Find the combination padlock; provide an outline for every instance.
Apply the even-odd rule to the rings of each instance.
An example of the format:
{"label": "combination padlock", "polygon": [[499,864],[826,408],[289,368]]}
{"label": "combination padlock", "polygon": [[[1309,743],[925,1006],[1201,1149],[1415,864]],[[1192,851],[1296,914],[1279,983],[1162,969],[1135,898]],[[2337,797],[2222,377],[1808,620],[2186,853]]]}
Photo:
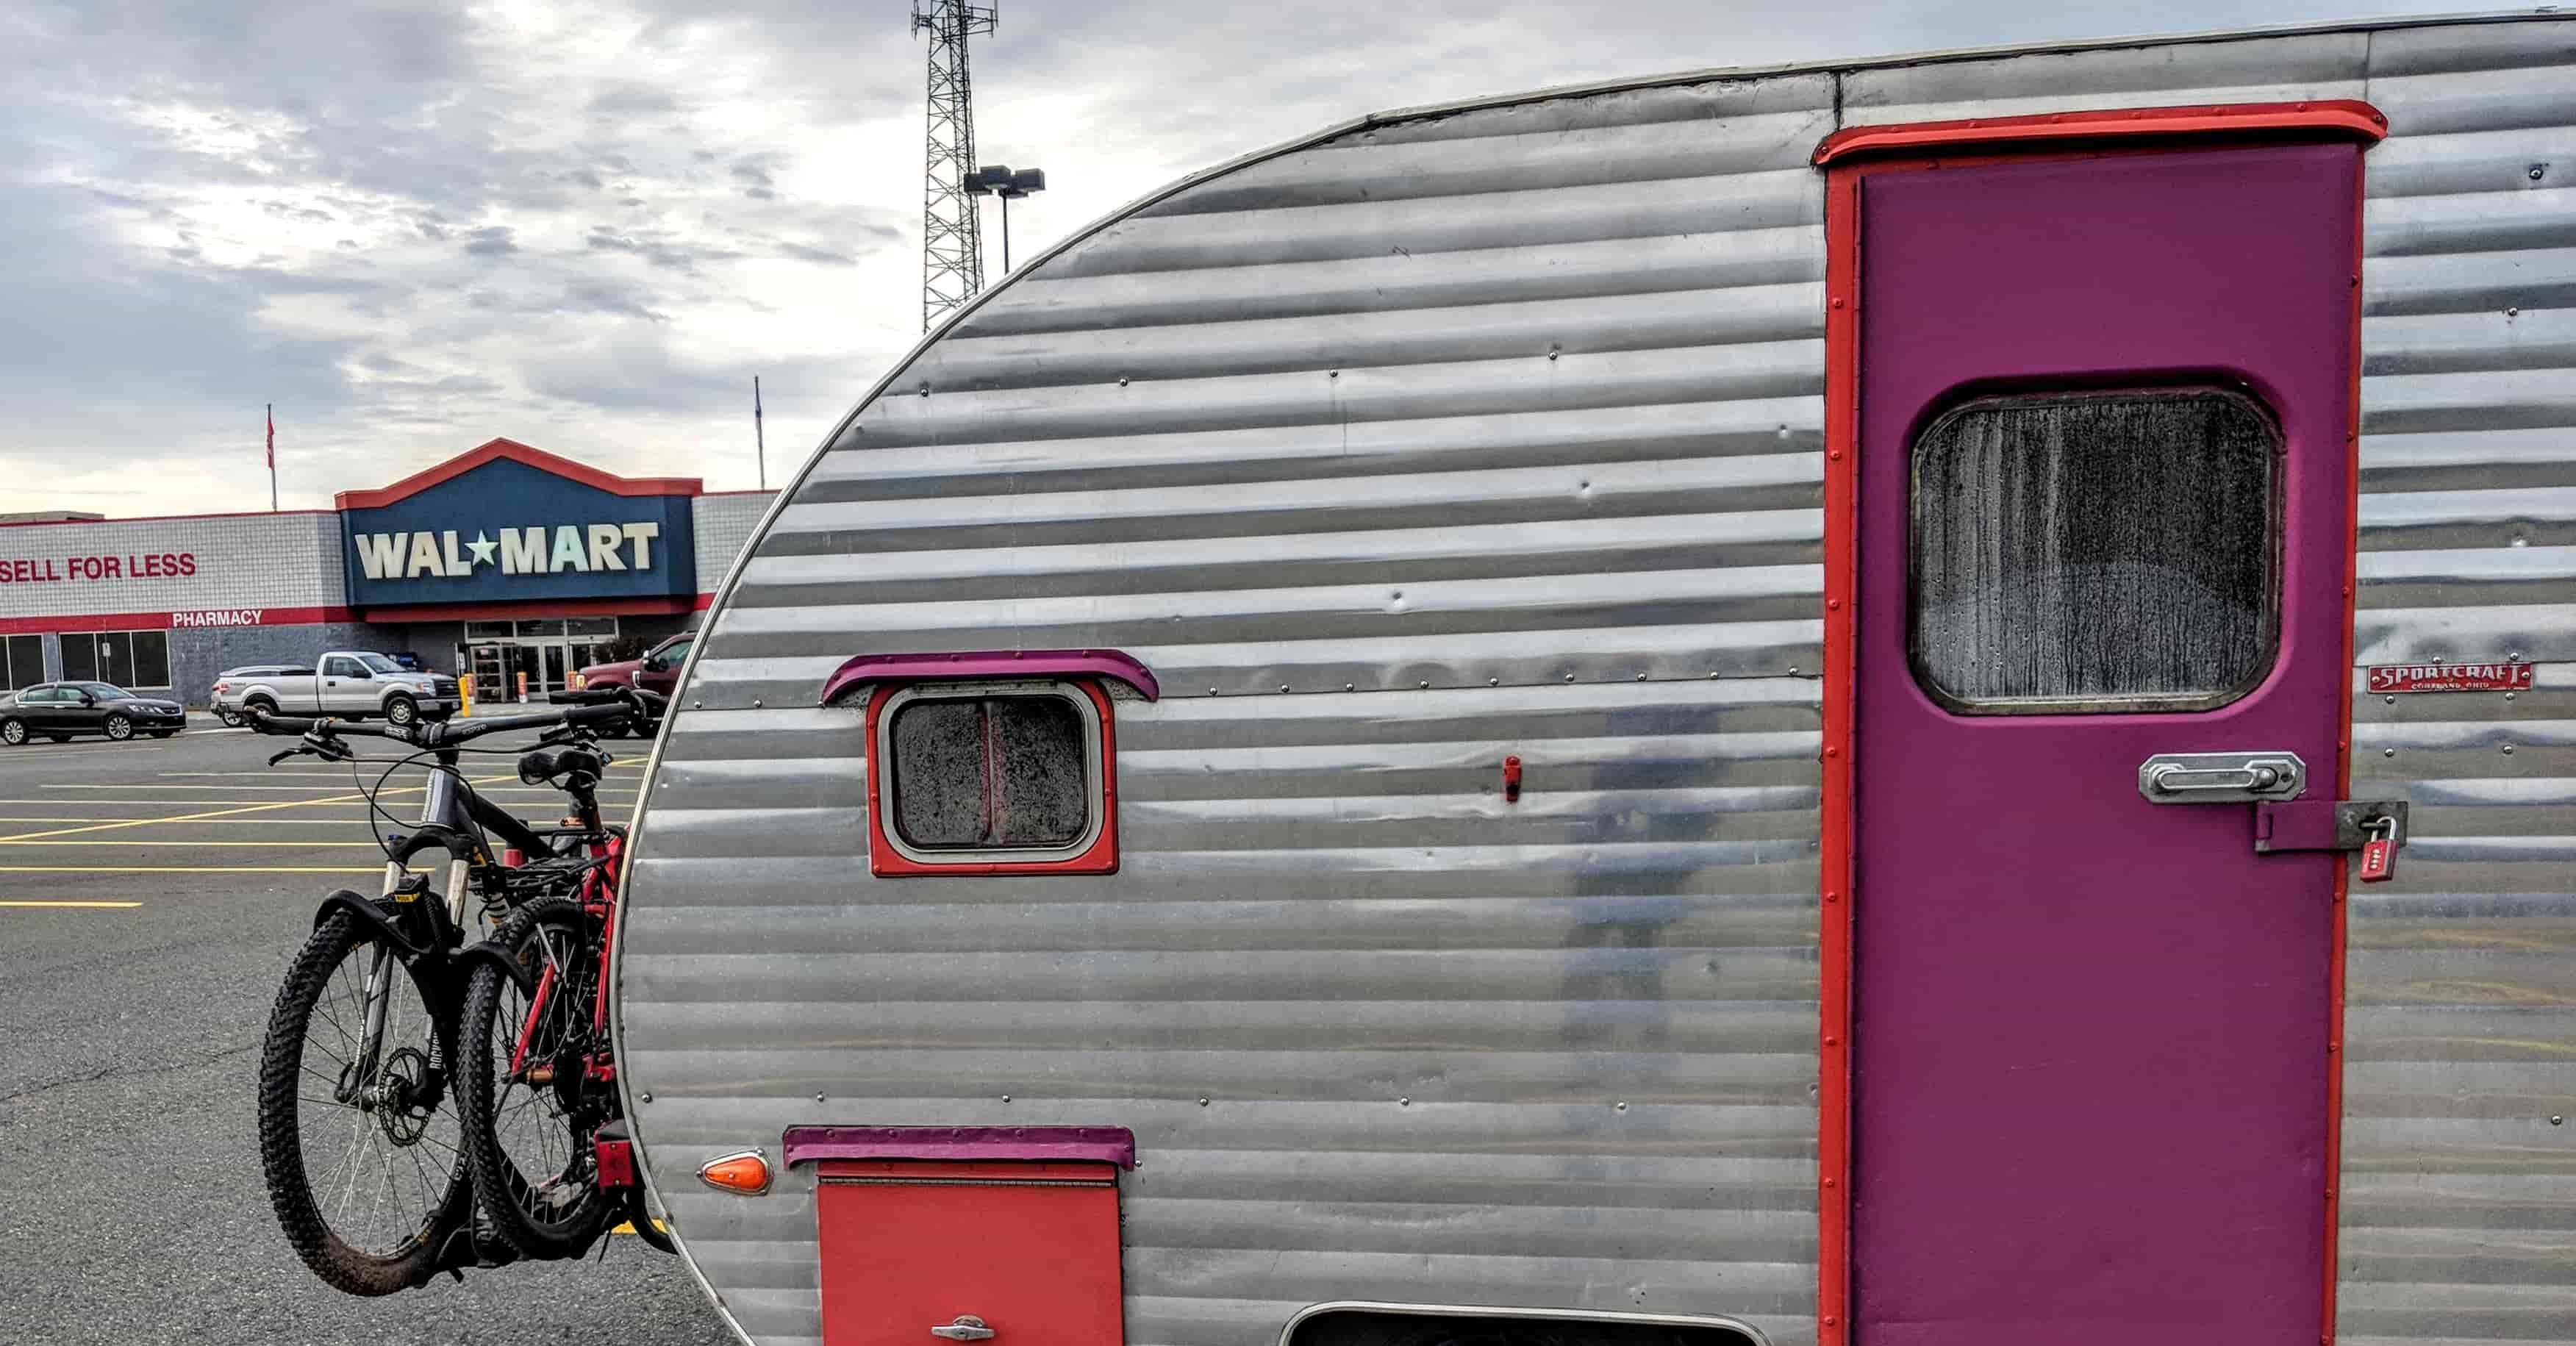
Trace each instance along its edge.
{"label": "combination padlock", "polygon": [[2372,820],[2368,825],[2369,838],[2361,848],[2357,877],[2361,883],[2376,883],[2388,881],[2393,877],[2397,846],[2397,826],[2394,818],[2383,817]]}

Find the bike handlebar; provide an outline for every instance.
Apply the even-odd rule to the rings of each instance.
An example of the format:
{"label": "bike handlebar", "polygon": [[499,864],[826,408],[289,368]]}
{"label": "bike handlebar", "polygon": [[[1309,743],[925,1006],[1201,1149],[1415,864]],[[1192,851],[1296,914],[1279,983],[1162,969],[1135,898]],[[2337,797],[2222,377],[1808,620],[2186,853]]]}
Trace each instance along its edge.
{"label": "bike handlebar", "polygon": [[571,706],[549,712],[479,719],[460,725],[450,722],[421,737],[399,729],[378,728],[326,718],[292,717],[253,712],[246,717],[255,732],[277,735],[330,736],[354,735],[381,738],[423,746],[452,746],[491,734],[538,727],[603,723],[639,714],[635,706],[622,700],[610,703]]}

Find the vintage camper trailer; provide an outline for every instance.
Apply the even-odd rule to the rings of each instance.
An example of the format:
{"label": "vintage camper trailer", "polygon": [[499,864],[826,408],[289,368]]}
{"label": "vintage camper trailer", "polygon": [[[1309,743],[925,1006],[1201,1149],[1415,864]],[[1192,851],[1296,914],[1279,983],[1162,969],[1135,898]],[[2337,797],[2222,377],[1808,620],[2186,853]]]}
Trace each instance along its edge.
{"label": "vintage camper trailer", "polygon": [[648,778],[616,974],[623,1087],[648,1177],[717,1306],[750,1342],[1113,1346],[2379,1343],[2576,1340],[2576,610],[2576,21],[2529,14],[1661,77],[1371,116],[1190,178],[1073,237],[964,308],[861,400],[782,496],[716,599]]}

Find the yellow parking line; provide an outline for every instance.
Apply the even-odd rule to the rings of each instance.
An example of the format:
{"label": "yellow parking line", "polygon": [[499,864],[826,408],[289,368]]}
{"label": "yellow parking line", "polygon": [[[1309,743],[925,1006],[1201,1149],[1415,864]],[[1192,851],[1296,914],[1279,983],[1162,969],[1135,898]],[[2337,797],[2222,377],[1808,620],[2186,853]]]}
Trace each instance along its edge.
{"label": "yellow parking line", "polygon": [[[296,819],[276,818],[203,819],[194,824],[201,826],[228,825],[284,826],[365,826],[372,820],[365,818]],[[103,819],[57,816],[0,816],[0,824],[19,823],[72,823],[104,821],[156,822],[178,820],[174,819]]]}
{"label": "yellow parking line", "polygon": [[[336,789],[345,794],[348,788],[342,786],[242,785],[167,785],[138,782],[106,783],[65,783],[47,782],[46,788],[61,790],[141,790],[164,791],[330,791]],[[390,788],[421,788],[415,786]]]}
{"label": "yellow parking line", "polygon": [[131,866],[121,867],[39,866],[0,865],[0,873],[107,874],[287,873],[298,874],[358,874],[379,875],[384,872],[382,865],[358,868],[330,867]]}
{"label": "yellow parking line", "polygon": [[142,903],[127,901],[66,901],[44,900],[0,900],[0,907],[19,908],[131,909],[140,907]]}
{"label": "yellow parking line", "polygon": [[[102,806],[169,806],[197,807],[217,805],[253,805],[284,808],[298,807],[307,804],[347,804],[364,808],[364,797],[360,795],[345,795],[337,797],[312,801],[276,801],[245,799],[102,799],[86,797],[78,798],[24,798],[0,799],[0,805],[49,805],[70,808],[88,808]],[[396,795],[418,787],[403,787],[382,792],[386,796]]]}
{"label": "yellow parking line", "polygon": [[351,848],[382,849],[376,843],[278,840],[253,841],[174,840],[0,840],[0,847],[222,847],[278,849]]}
{"label": "yellow parking line", "polygon": [[[266,811],[315,803],[364,803],[364,795],[344,795],[332,800],[298,801],[258,804],[166,818],[127,820],[100,823],[1,837],[0,841],[25,840],[175,822],[190,822],[245,813]],[[408,787],[408,790],[388,790],[389,794],[416,791],[424,787]],[[151,801],[122,801],[141,803]]]}
{"label": "yellow parking line", "polygon": [[[633,1235],[636,1231],[631,1221],[624,1221],[607,1231],[614,1235]],[[652,1222],[657,1230],[667,1232],[669,1228],[668,1222],[655,1218]]]}

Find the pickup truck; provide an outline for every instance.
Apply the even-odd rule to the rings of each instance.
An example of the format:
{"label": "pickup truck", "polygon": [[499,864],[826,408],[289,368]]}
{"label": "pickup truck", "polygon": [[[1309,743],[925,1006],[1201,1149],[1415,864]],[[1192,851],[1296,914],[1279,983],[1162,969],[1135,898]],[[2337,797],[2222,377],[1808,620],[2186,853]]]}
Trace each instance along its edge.
{"label": "pickup truck", "polygon": [[[629,686],[665,699],[671,695],[697,634],[693,630],[666,638],[638,659],[618,661],[588,666],[579,670],[571,686],[577,691],[598,691]],[[651,738],[659,722],[648,722],[638,727],[643,737]]]}
{"label": "pickup truck", "polygon": [[247,712],[255,708],[277,715],[327,715],[344,719],[382,718],[396,725],[409,725],[422,718],[443,719],[457,712],[461,703],[456,679],[428,672],[408,671],[383,654],[359,651],[324,652],[312,666],[262,666],[218,683],[214,699],[218,714],[228,707]]}

